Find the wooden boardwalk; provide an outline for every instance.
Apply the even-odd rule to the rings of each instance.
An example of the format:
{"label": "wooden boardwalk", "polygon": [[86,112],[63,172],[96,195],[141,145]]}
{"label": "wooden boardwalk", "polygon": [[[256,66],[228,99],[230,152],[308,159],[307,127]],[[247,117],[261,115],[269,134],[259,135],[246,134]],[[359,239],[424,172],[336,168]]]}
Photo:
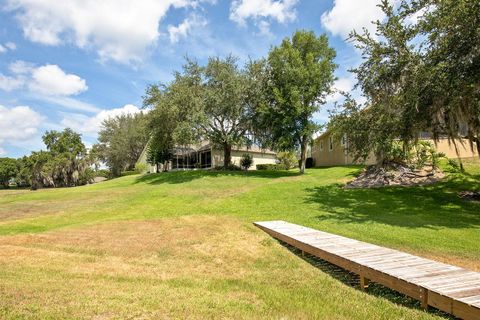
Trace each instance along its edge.
{"label": "wooden boardwalk", "polygon": [[420,301],[425,308],[429,305],[463,319],[480,319],[480,273],[449,265],[391,249],[324,232],[283,221],[254,222],[254,224],[272,236],[301,250],[345,269],[360,275],[360,285],[363,290],[370,280],[405,294]]}

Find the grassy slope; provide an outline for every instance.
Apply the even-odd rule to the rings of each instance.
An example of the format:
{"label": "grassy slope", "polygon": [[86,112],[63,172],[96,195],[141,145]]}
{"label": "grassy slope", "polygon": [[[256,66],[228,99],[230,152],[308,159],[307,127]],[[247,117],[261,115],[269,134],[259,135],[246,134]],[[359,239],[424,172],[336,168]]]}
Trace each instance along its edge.
{"label": "grassy slope", "polygon": [[[42,311],[45,317],[67,316],[84,317],[99,315],[107,317],[169,315],[175,317],[190,315],[195,309],[199,318],[213,316],[238,317],[288,317],[293,318],[330,317],[342,319],[357,318],[391,318],[434,317],[420,311],[397,306],[383,299],[378,299],[343,285],[290,253],[250,225],[255,220],[283,219],[327,231],[407,251],[480,270],[480,222],[480,205],[459,200],[455,191],[479,188],[480,167],[471,165],[467,176],[455,175],[447,182],[433,186],[413,188],[390,188],[370,190],[343,190],[339,183],[351,178],[359,169],[354,167],[311,169],[304,177],[292,172],[252,172],[246,173],[182,172],[145,176],[130,176],[95,185],[71,189],[42,190],[34,192],[15,190],[0,192],[0,277],[5,280],[0,290],[0,317],[26,316]],[[43,302],[49,307],[39,308]],[[76,287],[84,290],[70,290]]]}

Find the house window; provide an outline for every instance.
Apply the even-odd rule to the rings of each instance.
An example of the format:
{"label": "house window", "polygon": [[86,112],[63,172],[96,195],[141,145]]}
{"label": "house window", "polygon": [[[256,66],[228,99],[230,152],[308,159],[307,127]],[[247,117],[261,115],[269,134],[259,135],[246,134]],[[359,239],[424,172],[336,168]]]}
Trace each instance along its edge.
{"label": "house window", "polygon": [[323,151],[323,140],[321,140],[320,143],[320,151]]}
{"label": "house window", "polygon": [[329,138],[329,150],[332,151],[333,149],[333,138],[331,135]]}
{"label": "house window", "polygon": [[346,135],[345,133],[342,137],[341,141],[341,145],[344,146],[346,145],[346,139],[347,141],[346,136]]}

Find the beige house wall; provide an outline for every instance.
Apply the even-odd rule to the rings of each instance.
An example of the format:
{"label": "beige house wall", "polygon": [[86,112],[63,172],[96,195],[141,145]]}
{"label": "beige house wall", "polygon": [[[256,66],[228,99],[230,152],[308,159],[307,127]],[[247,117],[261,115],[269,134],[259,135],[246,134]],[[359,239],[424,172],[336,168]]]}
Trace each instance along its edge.
{"label": "beige house wall", "polygon": [[[312,156],[314,160],[314,165],[317,167],[326,166],[349,165],[354,164],[353,158],[346,150],[348,142],[346,140],[344,145],[341,141],[333,141],[333,147],[331,151],[329,146],[331,134],[326,133],[315,139],[312,151]],[[457,140],[456,142],[460,158],[465,158],[478,157],[475,145],[472,152],[468,140]],[[436,148],[438,152],[442,152],[449,158],[457,158],[457,154],[453,143],[449,143],[448,139],[442,139],[436,143]],[[376,159],[372,152],[365,162],[366,165],[376,164]],[[435,144],[433,140],[427,140],[430,141]]]}
{"label": "beige house wall", "polygon": [[[312,157],[314,160],[314,166],[322,166],[345,165],[350,164],[351,160],[345,149],[345,146],[341,145],[341,142],[333,140],[334,141],[330,141],[330,135],[323,135],[315,141],[312,150]],[[329,144],[332,143],[332,146]]]}
{"label": "beige house wall", "polygon": [[[240,166],[240,161],[243,154],[248,153],[253,156],[253,165],[248,170],[256,170],[256,164],[276,164],[276,155],[272,153],[267,153],[248,151],[240,151],[232,150],[231,155],[231,160],[234,165]],[[224,160],[223,150],[218,150],[212,149],[212,166],[223,166]]]}
{"label": "beige house wall", "polygon": [[[330,141],[331,135],[328,134],[324,134],[315,140],[313,145],[312,152],[312,157],[314,160],[314,166],[318,167],[325,166],[350,165],[354,164],[353,157],[346,151],[348,141],[336,141],[334,138],[332,141],[332,148],[330,148]],[[366,160],[365,164],[369,165],[375,163],[375,158],[373,152]]]}
{"label": "beige house wall", "polygon": [[[264,152],[249,150],[232,150],[231,155],[233,164],[240,166],[240,161],[243,154],[247,153],[253,155],[253,165],[248,170],[256,170],[256,164],[276,164],[276,154],[271,152]],[[215,149],[211,150],[212,163],[212,167],[219,166],[223,166],[223,150]],[[146,165],[145,173],[156,173],[156,167],[147,163],[147,148],[144,149],[137,162],[138,163]],[[170,170],[172,165],[169,165]]]}
{"label": "beige house wall", "polygon": [[473,146],[473,152],[470,146],[470,142],[466,139],[456,140],[456,145],[458,149],[459,155],[457,155],[454,144],[447,139],[442,139],[436,143],[436,148],[438,152],[442,152],[449,158],[464,158],[479,157],[477,152],[475,143]]}

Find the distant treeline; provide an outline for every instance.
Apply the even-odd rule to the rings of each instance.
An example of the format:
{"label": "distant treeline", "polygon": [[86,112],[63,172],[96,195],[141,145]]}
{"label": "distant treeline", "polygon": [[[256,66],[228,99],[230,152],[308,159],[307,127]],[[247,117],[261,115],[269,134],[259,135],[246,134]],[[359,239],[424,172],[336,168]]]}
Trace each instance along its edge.
{"label": "distant treeline", "polygon": [[11,184],[21,187],[29,187],[33,189],[44,187],[69,187],[81,185],[91,182],[95,175],[94,168],[96,161],[96,157],[92,154],[87,152],[87,150],[81,139],[81,135],[68,128],[60,132],[56,131],[47,131],[42,138],[46,146],[46,151],[36,151],[27,156],[18,159],[8,158],[0,158],[0,182],[7,189]]}

